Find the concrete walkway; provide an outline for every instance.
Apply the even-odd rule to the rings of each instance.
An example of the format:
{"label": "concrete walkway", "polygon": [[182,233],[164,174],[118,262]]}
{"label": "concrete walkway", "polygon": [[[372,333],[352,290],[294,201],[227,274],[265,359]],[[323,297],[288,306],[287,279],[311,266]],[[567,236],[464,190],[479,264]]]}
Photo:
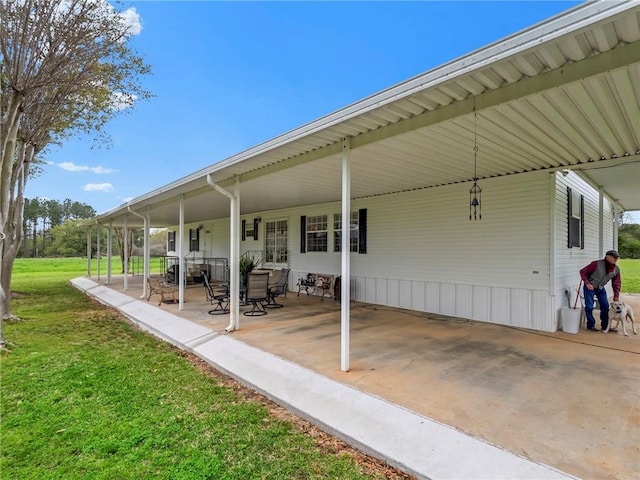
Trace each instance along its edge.
{"label": "concrete walkway", "polygon": [[193,352],[218,369],[357,448],[419,478],[440,479],[561,479],[576,478],[549,466],[536,463],[382,399],[330,379],[272,354],[250,346],[228,335],[224,335],[83,277],[71,280],[73,286],[104,304],[117,309],[142,328],[182,349]]}

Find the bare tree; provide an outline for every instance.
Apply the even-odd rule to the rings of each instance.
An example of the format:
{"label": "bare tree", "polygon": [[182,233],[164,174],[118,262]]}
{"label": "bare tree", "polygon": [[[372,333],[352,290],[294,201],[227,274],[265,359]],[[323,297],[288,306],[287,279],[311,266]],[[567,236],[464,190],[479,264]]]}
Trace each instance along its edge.
{"label": "bare tree", "polygon": [[[135,237],[139,233],[139,229],[135,228],[129,227],[127,233],[127,256],[128,274],[131,270],[131,258],[133,250]],[[125,259],[124,254],[125,256],[124,227],[114,227],[115,236],[119,249],[122,266],[122,273],[126,273],[124,271]]]}
{"label": "bare tree", "polygon": [[11,316],[10,299],[10,285],[13,263],[23,236],[24,185],[38,164],[37,156],[51,143],[62,143],[68,136],[79,133],[99,133],[108,120],[138,99],[150,98],[150,94],[141,88],[139,80],[150,68],[127,45],[128,38],[139,32],[139,24],[129,21],[137,16],[134,10],[118,11],[105,0],[0,0],[0,261],[0,347],[6,343],[2,331],[2,319]]}

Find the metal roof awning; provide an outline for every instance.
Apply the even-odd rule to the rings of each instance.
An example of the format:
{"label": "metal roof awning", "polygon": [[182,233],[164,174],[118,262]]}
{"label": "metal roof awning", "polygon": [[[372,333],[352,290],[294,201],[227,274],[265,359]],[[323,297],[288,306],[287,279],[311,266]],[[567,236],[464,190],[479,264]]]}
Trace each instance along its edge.
{"label": "metal roof awning", "polygon": [[[544,170],[570,169],[578,171],[625,210],[640,210],[640,0],[617,2],[591,2],[580,5],[549,20],[367,98],[128,202],[133,210],[149,212],[152,226],[160,227],[177,224],[178,214],[177,200],[183,195],[186,223],[229,216],[228,201],[207,184],[208,173],[214,183],[227,187],[240,178],[243,214],[309,204],[341,201],[340,158],[343,138],[351,139],[351,197],[358,198],[471,181],[474,175],[473,152],[475,134],[480,148],[478,155],[478,177],[487,178]],[[127,204],[98,216],[99,223],[120,222],[127,216]]]}

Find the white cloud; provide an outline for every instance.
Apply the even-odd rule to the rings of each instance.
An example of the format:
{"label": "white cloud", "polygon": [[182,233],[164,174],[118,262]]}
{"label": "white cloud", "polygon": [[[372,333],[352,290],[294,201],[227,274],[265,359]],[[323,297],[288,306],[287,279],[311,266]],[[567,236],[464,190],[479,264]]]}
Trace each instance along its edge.
{"label": "white cloud", "polygon": [[107,168],[101,166],[93,167],[85,166],[81,165],[77,165],[72,162],[62,162],[55,165],[65,170],[72,172],[80,172],[89,171],[98,174],[108,174],[117,172],[120,170]]}
{"label": "white cloud", "polygon": [[130,7],[130,8],[120,13],[120,15],[123,19],[124,23],[129,26],[128,33],[131,35],[139,35],[142,30],[142,24],[140,16],[136,11],[135,7]]}
{"label": "white cloud", "polygon": [[[122,24],[127,29],[126,34],[129,36],[137,35],[141,33],[142,29],[142,22],[140,16],[134,7],[131,7],[121,12],[117,12],[113,5],[107,0],[85,0],[85,2],[94,4],[91,6],[104,15],[108,15],[117,13]],[[55,8],[58,15],[61,16],[68,14],[70,8],[72,8],[75,2],[62,0]]]}
{"label": "white cloud", "polygon": [[117,169],[112,169],[99,166],[95,167],[91,167],[89,170],[97,174],[107,174],[114,173],[120,171]]}
{"label": "white cloud", "polygon": [[83,188],[84,191],[95,191],[108,193],[114,191],[113,185],[109,183],[101,183],[99,184],[86,184]]}

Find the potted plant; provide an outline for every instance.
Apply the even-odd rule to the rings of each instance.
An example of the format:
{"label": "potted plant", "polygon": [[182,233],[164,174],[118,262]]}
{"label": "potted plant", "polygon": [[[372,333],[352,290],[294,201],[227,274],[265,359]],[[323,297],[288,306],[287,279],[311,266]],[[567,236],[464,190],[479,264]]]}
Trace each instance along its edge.
{"label": "potted plant", "polygon": [[247,282],[248,275],[255,267],[255,261],[252,257],[248,256],[241,256],[240,259],[239,266],[240,280],[241,284],[246,286]]}

